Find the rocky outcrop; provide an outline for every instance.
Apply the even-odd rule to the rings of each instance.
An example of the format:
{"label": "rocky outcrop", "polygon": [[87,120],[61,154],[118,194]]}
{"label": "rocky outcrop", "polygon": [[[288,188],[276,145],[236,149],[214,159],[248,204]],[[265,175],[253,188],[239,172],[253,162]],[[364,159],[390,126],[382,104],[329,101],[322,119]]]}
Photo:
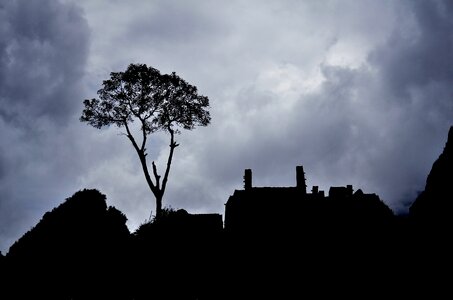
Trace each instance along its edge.
{"label": "rocky outcrop", "polygon": [[410,216],[415,222],[420,223],[434,225],[439,225],[450,222],[453,205],[453,125],[449,131],[447,143],[442,153],[434,163],[427,179],[425,189],[417,198],[410,208]]}

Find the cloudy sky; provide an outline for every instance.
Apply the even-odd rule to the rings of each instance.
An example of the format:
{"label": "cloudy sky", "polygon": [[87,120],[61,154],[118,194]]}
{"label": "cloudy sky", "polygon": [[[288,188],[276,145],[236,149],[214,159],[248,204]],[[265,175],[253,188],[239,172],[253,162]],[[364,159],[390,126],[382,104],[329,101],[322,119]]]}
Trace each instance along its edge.
{"label": "cloudy sky", "polygon": [[[370,193],[376,193],[396,212],[405,212],[424,184],[432,163],[442,151],[453,116],[453,7],[451,1],[303,1],[290,0],[268,1],[223,1],[17,0],[0,0],[0,250],[5,252],[14,241],[38,222],[43,214],[82,188],[96,188],[107,195],[108,202],[126,213],[131,231],[147,219],[154,209],[154,200],[145,182],[138,160],[128,140],[115,127],[99,131],[79,121],[83,100],[93,97],[112,71],[124,71],[129,63],[145,63],[167,73],[174,71],[210,98],[212,121],[210,126],[183,133],[177,138],[181,146],[177,148],[164,204],[196,213],[207,212],[223,213],[228,196],[242,187],[243,169],[252,167],[254,186],[291,186],[295,184],[295,166],[304,164],[309,186],[317,185],[326,190],[331,186],[351,184]],[[168,135],[155,135],[149,142],[150,157],[162,165],[168,154]]]}

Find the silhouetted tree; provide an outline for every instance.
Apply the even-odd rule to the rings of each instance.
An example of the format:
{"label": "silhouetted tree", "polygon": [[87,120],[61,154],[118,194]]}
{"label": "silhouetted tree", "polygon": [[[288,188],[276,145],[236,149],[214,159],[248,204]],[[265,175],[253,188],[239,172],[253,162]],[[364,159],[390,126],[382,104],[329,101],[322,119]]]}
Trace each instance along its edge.
{"label": "silhouetted tree", "polygon": [[[175,148],[179,145],[175,140],[175,134],[180,132],[178,128],[191,130],[196,126],[206,126],[210,123],[209,104],[209,100],[207,96],[198,95],[196,87],[189,84],[174,73],[170,74],[162,74],[156,69],[143,64],[130,64],[125,72],[111,72],[109,80],[103,81],[103,88],[98,91],[99,99],[84,100],[85,107],[80,120],[100,129],[113,124],[126,129],[125,134],[131,142],[139,157],[147,183],[156,200],[156,217],[160,216],[162,212],[162,201],[165,191]],[[170,134],[170,149],[162,181],[154,161],[152,163],[152,172],[154,179],[151,178],[146,159],[147,153],[146,144],[149,135],[158,131],[164,131]],[[132,134],[131,123],[137,120],[141,127],[140,141]]]}

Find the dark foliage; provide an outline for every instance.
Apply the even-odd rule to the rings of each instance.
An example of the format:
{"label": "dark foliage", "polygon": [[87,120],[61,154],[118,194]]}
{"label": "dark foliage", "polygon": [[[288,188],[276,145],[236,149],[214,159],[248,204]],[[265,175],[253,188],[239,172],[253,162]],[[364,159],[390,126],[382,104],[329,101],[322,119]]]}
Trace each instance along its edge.
{"label": "dark foliage", "polygon": [[96,128],[100,128],[114,124],[120,127],[124,127],[126,123],[130,123],[135,120],[141,122],[142,129],[148,134],[161,130],[166,131],[178,127],[191,130],[196,126],[207,126],[210,122],[210,114],[206,109],[210,106],[208,97],[199,95],[196,87],[191,85],[174,73],[168,74],[162,74],[156,69],[143,64],[130,64],[125,72],[111,72],[110,79],[103,82],[103,88],[98,91],[99,99],[84,100],[85,108],[80,119]]}
{"label": "dark foliage", "polygon": [[221,263],[223,248],[221,244],[223,227],[221,216],[217,214],[197,215],[189,214],[184,209],[175,210],[171,208],[166,208],[161,218],[154,219],[150,222],[141,225],[133,235],[133,247],[134,251],[133,265],[138,267],[136,271],[138,274],[142,270],[149,270],[146,277],[138,277],[134,289],[135,299],[149,299],[150,293],[149,283],[158,288],[152,290],[152,295],[157,299],[217,299],[222,282],[219,272],[219,263]]}

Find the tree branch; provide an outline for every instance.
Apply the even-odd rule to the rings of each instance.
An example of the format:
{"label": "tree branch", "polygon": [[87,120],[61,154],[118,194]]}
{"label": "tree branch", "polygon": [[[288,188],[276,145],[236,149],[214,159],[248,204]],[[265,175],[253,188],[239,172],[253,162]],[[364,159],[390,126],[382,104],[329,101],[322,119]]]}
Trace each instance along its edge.
{"label": "tree branch", "polygon": [[180,145],[176,143],[174,139],[174,130],[173,130],[169,127],[168,126],[168,130],[171,136],[170,145],[169,144],[170,149],[170,152],[168,157],[166,169],[162,183],[161,192],[163,194],[164,194],[166,187],[169,173],[171,165],[174,149]]}
{"label": "tree branch", "polygon": [[142,126],[141,131],[142,129],[142,140],[141,149],[144,153],[146,152],[145,149],[147,137],[145,124],[146,121],[140,117],[139,118],[140,122],[141,121]]}
{"label": "tree branch", "polygon": [[130,99],[128,97],[127,102],[128,105],[130,110],[135,117],[139,118],[139,114],[135,111],[133,105],[132,107],[132,103]]}
{"label": "tree branch", "polygon": [[124,120],[123,123],[125,126],[127,133],[126,135],[129,139],[133,145],[134,149],[140,154],[140,149],[137,144],[129,128],[128,124],[126,120]]}
{"label": "tree branch", "polygon": [[131,142],[138,155],[144,172],[145,178],[151,190],[155,196],[157,196],[159,192],[159,190],[153,182],[149,173],[146,160],[146,155],[138,146],[131,132],[127,123],[125,120],[124,124],[127,132],[127,136]]}

